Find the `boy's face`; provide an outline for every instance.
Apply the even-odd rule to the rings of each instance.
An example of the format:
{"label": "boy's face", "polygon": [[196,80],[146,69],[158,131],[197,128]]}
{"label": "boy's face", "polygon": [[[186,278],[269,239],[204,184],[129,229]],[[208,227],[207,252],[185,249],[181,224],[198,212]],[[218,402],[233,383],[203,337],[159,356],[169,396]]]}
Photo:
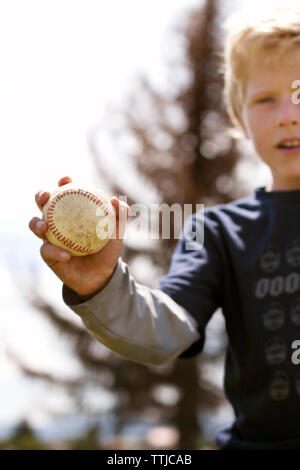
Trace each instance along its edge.
{"label": "boy's face", "polygon": [[[259,156],[269,167],[273,176],[273,185],[272,189],[277,190],[300,189],[300,104],[293,104],[292,95],[296,90],[290,87],[295,80],[300,80],[300,49],[291,53],[291,59],[288,63],[280,61],[275,65],[270,66],[265,65],[263,59],[259,59],[250,65],[243,108],[243,127],[247,137],[251,139]],[[293,148],[281,148],[277,146],[284,141],[293,141],[298,139],[298,145]]]}

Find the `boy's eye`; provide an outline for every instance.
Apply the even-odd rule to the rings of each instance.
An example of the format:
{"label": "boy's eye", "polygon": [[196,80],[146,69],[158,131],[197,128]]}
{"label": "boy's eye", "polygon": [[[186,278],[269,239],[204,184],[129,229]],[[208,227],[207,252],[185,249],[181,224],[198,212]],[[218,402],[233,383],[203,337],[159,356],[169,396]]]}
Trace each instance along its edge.
{"label": "boy's eye", "polygon": [[265,103],[269,102],[273,100],[273,98],[269,97],[265,97],[260,99],[256,102],[259,103]]}

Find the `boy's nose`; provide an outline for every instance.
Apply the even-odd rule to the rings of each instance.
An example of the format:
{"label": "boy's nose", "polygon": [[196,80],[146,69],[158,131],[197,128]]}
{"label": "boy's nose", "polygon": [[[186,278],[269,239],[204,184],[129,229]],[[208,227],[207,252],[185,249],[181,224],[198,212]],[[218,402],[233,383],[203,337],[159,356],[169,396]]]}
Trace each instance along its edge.
{"label": "boy's nose", "polygon": [[298,126],[300,123],[300,110],[299,105],[293,103],[290,98],[288,100],[281,104],[281,105],[278,110],[276,122],[277,127],[294,126]]}
{"label": "boy's nose", "polygon": [[299,119],[293,119],[289,117],[283,117],[279,119],[278,119],[277,123],[278,127],[284,127],[290,125],[295,126],[299,125]]}

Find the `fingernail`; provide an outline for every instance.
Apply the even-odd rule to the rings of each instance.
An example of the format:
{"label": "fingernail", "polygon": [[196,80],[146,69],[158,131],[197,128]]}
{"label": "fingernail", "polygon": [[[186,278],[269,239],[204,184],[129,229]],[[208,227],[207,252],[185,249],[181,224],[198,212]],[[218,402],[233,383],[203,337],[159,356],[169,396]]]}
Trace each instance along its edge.
{"label": "fingernail", "polygon": [[42,221],[38,221],[36,227],[37,225],[37,229],[40,230],[43,228],[44,224],[44,222]]}
{"label": "fingernail", "polygon": [[68,259],[70,258],[70,254],[67,252],[61,252],[60,254],[60,258],[63,259]]}

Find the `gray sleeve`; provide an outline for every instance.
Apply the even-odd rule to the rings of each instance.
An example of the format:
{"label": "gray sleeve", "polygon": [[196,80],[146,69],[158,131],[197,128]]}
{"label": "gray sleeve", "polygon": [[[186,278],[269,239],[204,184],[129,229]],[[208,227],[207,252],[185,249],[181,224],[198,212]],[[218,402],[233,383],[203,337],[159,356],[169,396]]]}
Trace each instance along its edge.
{"label": "gray sleeve", "polygon": [[130,272],[128,265],[119,258],[118,264],[114,273],[108,284],[100,292],[85,302],[73,291],[63,284],[63,300],[73,311],[80,316],[90,334],[97,340],[113,351],[135,362],[153,365],[163,365],[174,359],[199,339],[200,335],[198,331],[195,319],[182,307],[161,290],[150,288],[135,281]]}

